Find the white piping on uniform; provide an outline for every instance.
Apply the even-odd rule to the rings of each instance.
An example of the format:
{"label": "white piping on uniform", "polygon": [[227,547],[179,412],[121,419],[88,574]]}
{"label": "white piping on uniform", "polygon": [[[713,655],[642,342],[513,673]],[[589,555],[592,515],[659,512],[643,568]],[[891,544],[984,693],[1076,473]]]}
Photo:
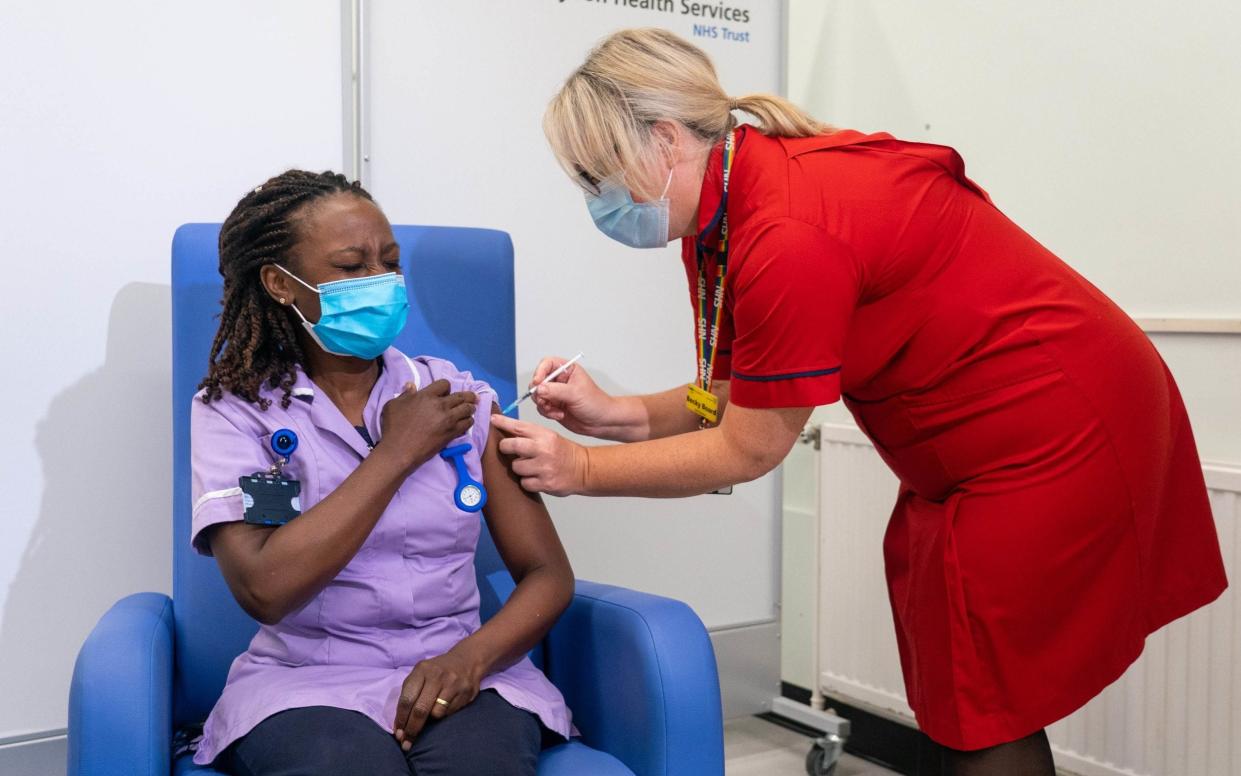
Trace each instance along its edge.
{"label": "white piping on uniform", "polygon": [[233,487],[226,489],[213,491],[205,493],[200,497],[194,505],[192,510],[192,514],[196,514],[201,507],[208,501],[230,497],[243,494],[240,487]]}
{"label": "white piping on uniform", "polygon": [[413,360],[408,355],[402,354],[413,376],[413,379],[415,390],[421,390],[420,380],[417,369],[416,370]]}

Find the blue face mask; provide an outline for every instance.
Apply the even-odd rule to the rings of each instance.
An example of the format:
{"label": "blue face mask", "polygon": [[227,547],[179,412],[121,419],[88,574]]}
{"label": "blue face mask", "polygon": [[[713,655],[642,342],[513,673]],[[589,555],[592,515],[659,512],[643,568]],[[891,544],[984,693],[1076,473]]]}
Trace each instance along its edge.
{"label": "blue face mask", "polygon": [[606,235],[623,244],[635,248],[660,248],[668,245],[670,203],[666,196],[672,177],[671,169],[660,199],[651,202],[635,203],[628,189],[613,179],[600,182],[597,193],[587,192],[586,197],[589,211],[598,229]]}
{"label": "blue face mask", "polygon": [[311,324],[294,305],[294,309],[312,339],[325,351],[331,354],[366,359],[376,358],[388,348],[406,324],[409,306],[403,274],[395,273],[333,281],[314,288],[280,265],[275,265],[320,297],[320,319]]}

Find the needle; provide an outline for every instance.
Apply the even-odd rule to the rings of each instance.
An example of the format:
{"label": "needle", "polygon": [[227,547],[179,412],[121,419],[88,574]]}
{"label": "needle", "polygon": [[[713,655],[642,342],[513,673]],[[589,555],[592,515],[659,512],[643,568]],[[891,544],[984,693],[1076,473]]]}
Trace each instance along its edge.
{"label": "needle", "polygon": [[528,391],[505,408],[502,414],[506,415],[519,405],[523,401],[533,395],[541,385],[554,379],[563,373],[582,358],[583,353],[579,353],[556,369],[554,370],[536,385],[531,387]]}

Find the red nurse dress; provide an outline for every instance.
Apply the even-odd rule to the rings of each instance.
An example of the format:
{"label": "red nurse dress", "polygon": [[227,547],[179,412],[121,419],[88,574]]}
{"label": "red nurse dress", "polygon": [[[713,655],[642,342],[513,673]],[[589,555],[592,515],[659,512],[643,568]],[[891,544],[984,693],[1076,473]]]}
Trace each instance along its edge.
{"label": "red nurse dress", "polygon": [[[1175,382],[1147,336],[1114,302],[1006,217],[964,173],[962,158],[951,148],[847,131],[803,139],[772,138],[741,126],[727,201],[730,246],[724,310],[714,380],[730,380],[732,404],[748,408],[806,407],[843,401],[902,484],[884,541],[886,572],[908,698],[922,729],[934,740],[959,750],[977,749],[1019,739],[1071,713],[1119,677],[1140,654],[1147,634],[1217,598],[1227,584],[1194,437]],[[705,231],[721,200],[721,144],[711,155],[702,188],[698,226]],[[693,237],[682,247],[693,302],[697,273]]]}

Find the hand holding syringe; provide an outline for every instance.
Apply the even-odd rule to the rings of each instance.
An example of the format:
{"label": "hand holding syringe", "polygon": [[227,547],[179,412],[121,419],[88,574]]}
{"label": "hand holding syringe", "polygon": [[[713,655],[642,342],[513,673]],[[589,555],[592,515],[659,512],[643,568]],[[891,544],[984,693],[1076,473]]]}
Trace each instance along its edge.
{"label": "hand holding syringe", "polygon": [[555,379],[555,378],[564,373],[582,358],[583,354],[580,352],[554,370],[537,384],[532,386],[524,394],[514,401],[504,409],[502,414],[507,414],[517,407],[521,402],[535,394],[540,386]]}

